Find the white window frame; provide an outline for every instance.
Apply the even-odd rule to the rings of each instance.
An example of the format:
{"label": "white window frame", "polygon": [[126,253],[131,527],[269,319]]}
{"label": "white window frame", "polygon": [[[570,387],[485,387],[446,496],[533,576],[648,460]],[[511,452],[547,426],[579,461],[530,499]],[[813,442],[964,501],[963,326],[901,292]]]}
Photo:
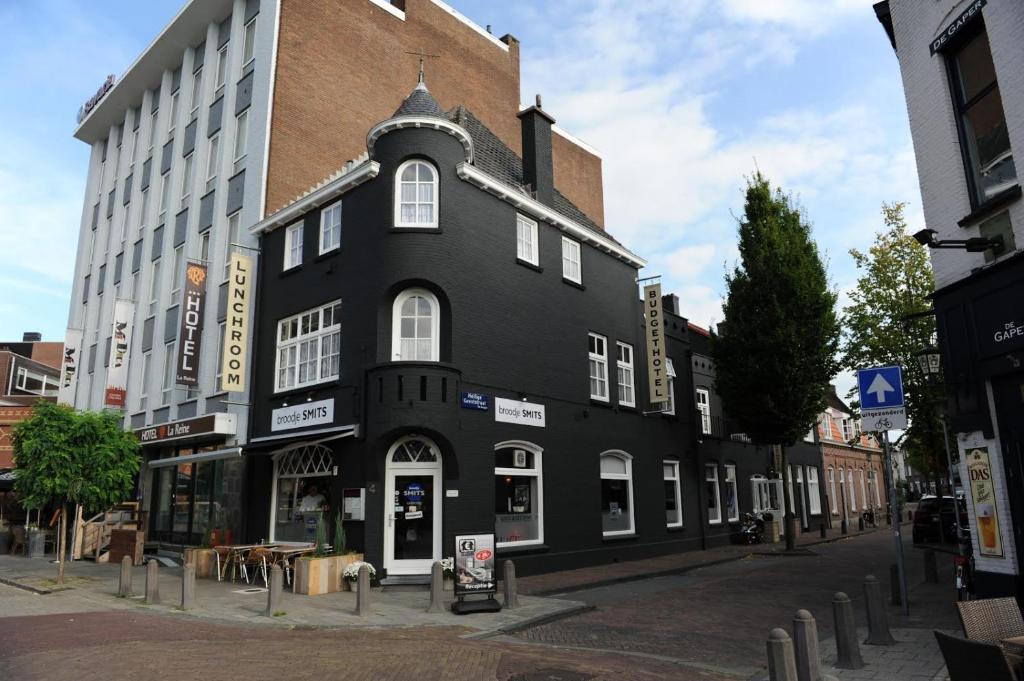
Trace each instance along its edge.
{"label": "white window frame", "polygon": [[727,489],[731,489],[735,503],[735,515],[727,515],[726,521],[731,522],[735,522],[739,520],[740,516],[740,509],[739,511],[740,501],[738,495],[738,484],[736,474],[736,464],[724,464],[725,474],[725,485]]}
{"label": "white window frame", "polygon": [[171,183],[171,171],[169,170],[161,175],[161,189],[159,209],[159,218],[158,222],[162,221],[167,212],[169,205]]}
{"label": "white window frame", "polygon": [[342,203],[340,200],[322,209],[321,214],[319,244],[319,253],[322,254],[340,248],[342,212]]}
{"label": "white window frame", "polygon": [[139,219],[139,233],[143,230],[146,224],[150,201],[150,188],[148,187],[141,190],[141,195],[142,199],[140,208]]}
{"label": "white window frame", "polygon": [[509,542],[497,542],[495,547],[500,548],[540,545],[544,544],[544,521],[543,500],[544,494],[542,456],[544,452],[542,448],[530,442],[514,440],[497,443],[494,448],[495,452],[502,449],[513,448],[523,449],[532,453],[534,462],[534,468],[511,468],[495,467],[494,472],[495,478],[504,475],[519,477],[531,477],[536,479],[536,486],[537,492],[535,501],[538,518],[538,539]]}
{"label": "white window frame", "polygon": [[222,92],[226,84],[228,61],[228,43],[225,43],[218,51],[216,69],[216,75],[215,92],[218,94]]}
{"label": "white window frame", "polygon": [[303,260],[304,222],[300,221],[287,227],[285,231],[284,251],[283,256],[284,257],[282,269],[284,271],[292,269],[301,265]]}
{"label": "white window frame", "polygon": [[246,68],[255,60],[255,46],[258,14],[248,21],[243,28],[242,66],[241,66],[243,74]]}
{"label": "white window frame", "polygon": [[143,353],[142,360],[142,367],[140,375],[139,386],[138,411],[146,411],[148,407],[148,398],[149,376],[152,359],[152,351],[150,350]]}
{"label": "white window frame", "polygon": [[793,464],[788,464],[785,477],[785,484],[787,485],[789,494],[789,512],[795,515],[796,513],[795,494],[793,482]]}
{"label": "white window frame", "polygon": [[[392,333],[391,356],[392,361],[438,362],[440,351],[440,322],[441,310],[438,299],[431,291],[421,288],[411,288],[400,292],[394,299],[392,311]],[[409,359],[402,357],[401,347],[403,338],[401,326],[402,316],[402,307],[406,301],[413,297],[420,297],[426,299],[431,309],[431,347],[429,359],[417,358]]]}
{"label": "white window frame", "polygon": [[674,368],[674,364],[671,358],[665,358],[666,366],[667,388],[668,398],[663,414],[674,415],[676,412],[675,385],[676,372]]}
{"label": "white window frame", "polygon": [[249,109],[247,109],[236,116],[235,129],[235,136],[233,154],[233,170],[232,175],[237,174],[243,168],[247,155],[249,128]]}
{"label": "white window frame", "polygon": [[183,165],[181,185],[181,194],[179,207],[183,209],[187,204],[191,195],[191,189],[193,177],[195,154],[193,151],[183,158]]}
{"label": "white window frame", "polygon": [[164,345],[164,358],[163,373],[161,387],[161,407],[171,405],[175,383],[175,342],[172,341]]}
{"label": "white window frame", "polygon": [[193,81],[191,93],[190,110],[190,122],[196,118],[203,99],[202,93],[203,73],[203,67],[201,66],[193,73]]}
{"label": "white window frame", "polygon": [[[607,337],[596,333],[588,333],[588,355],[590,399],[609,403],[608,368],[608,360]],[[599,343],[602,351],[598,352],[590,350],[591,340],[595,345]],[[597,389],[595,392],[595,381]]]}
{"label": "white window frame", "polygon": [[813,466],[807,466],[806,474],[806,478],[809,512],[810,515],[822,515],[822,510],[820,500],[820,488],[817,468]]}
{"label": "white window frame", "polygon": [[[717,525],[722,524],[723,518],[720,487],[717,463],[710,462],[706,462],[704,467],[705,469],[705,484],[710,483],[714,483],[714,506],[707,508],[709,525]],[[715,515],[712,515],[712,508],[714,509]],[[709,498],[709,501],[713,500]]]}
{"label": "white window frame", "polygon": [[184,277],[184,244],[176,247],[173,252],[172,265],[171,300],[173,303],[181,289]]}
{"label": "white window frame", "polygon": [[172,137],[176,127],[176,122],[179,106],[179,102],[180,88],[171,94],[167,132],[167,136],[168,140]]}
{"label": "white window frame", "polygon": [[[682,504],[682,497],[680,467],[680,462],[677,460],[663,460],[663,480],[672,483],[678,520],[670,522],[666,519],[666,527],[671,528],[681,528],[684,524],[684,516]],[[665,469],[670,468],[671,472]]]}
{"label": "white window frame", "polygon": [[621,450],[608,450],[600,454],[599,460],[607,457],[618,458],[625,463],[626,474],[600,472],[600,479],[612,479],[627,480],[629,523],[628,529],[612,531],[602,531],[602,537],[630,535],[635,533],[635,520],[634,513],[635,499],[633,487],[632,464],[633,456]]}
{"label": "white window frame", "polygon": [[581,243],[564,236],[562,238],[562,275],[564,279],[578,284],[582,284],[582,274]]}
{"label": "white window frame", "polygon": [[700,415],[701,434],[711,434],[710,392],[707,388],[699,387],[695,389],[695,398],[697,409]]}
{"label": "white window frame", "polygon": [[148,150],[151,155],[155,145],[155,137],[158,125],[158,119],[159,109],[152,111],[150,118],[149,132],[148,145]]}
{"label": "white window frame", "polygon": [[537,222],[517,213],[516,236],[516,256],[518,260],[531,264],[535,266],[539,265],[538,230]]}
{"label": "white window frame", "polygon": [[634,360],[633,346],[620,341],[616,343],[617,349],[616,363],[617,369],[618,401],[619,405],[631,407],[636,407]]}
{"label": "white window frame", "polygon": [[160,276],[161,272],[161,264],[162,258],[156,258],[151,264],[150,286],[149,295],[149,315],[155,314],[158,305],[161,288]]}
{"label": "white window frame", "polygon": [[[335,380],[340,376],[341,355],[340,350],[340,337],[341,329],[340,312],[341,300],[339,299],[278,321],[276,335],[274,383],[276,393],[289,391]],[[333,340],[336,335],[339,351],[338,372],[324,376],[322,370],[324,339],[329,338]],[[300,380],[300,371],[302,346],[307,344],[311,352],[306,361],[313,364],[313,379]],[[305,317],[311,323],[314,315],[318,328],[314,331],[303,332],[302,327]],[[291,369],[293,381],[282,381],[282,369]],[[282,356],[290,351],[291,356],[287,367],[282,367]],[[329,311],[331,324],[327,326],[323,324]]]}
{"label": "white window frame", "polygon": [[[18,367],[16,382],[16,387],[20,390],[33,394],[43,396],[55,396],[59,388],[59,379],[47,375],[24,367]],[[30,375],[40,382],[42,385],[41,391],[37,391],[26,387],[27,380]],[[48,392],[48,384],[52,384],[52,392]]]}
{"label": "white window frame", "polygon": [[858,469],[859,484],[861,492],[862,498],[862,508],[867,509],[869,505],[869,500],[867,494],[865,482],[865,476],[864,469]]}
{"label": "white window frame", "polygon": [[214,188],[219,170],[221,133],[217,131],[209,140],[207,164],[207,174],[205,186],[205,192],[208,193]]}
{"label": "white window frame", "polygon": [[224,281],[228,280],[230,276],[230,261],[233,250],[232,244],[239,244],[240,234],[240,211],[237,211],[228,217],[228,223],[226,233],[225,255],[224,266]]}
{"label": "white window frame", "polygon": [[[394,176],[394,227],[419,228],[429,229],[438,227],[439,221],[438,173],[434,165],[426,160],[417,158],[408,160],[400,165]],[[432,187],[432,217],[430,221],[421,222],[417,219],[406,221],[402,219],[402,205],[401,192],[403,183],[401,179],[403,173],[406,168],[416,164],[420,164],[429,169],[432,177],[431,183]],[[413,183],[417,188],[416,194],[417,198],[413,205],[417,206],[416,212],[418,216],[418,206],[421,205],[418,188],[421,183],[418,179]]]}
{"label": "white window frame", "polygon": [[830,494],[829,497],[829,501],[830,511],[832,515],[838,515],[838,508],[836,484],[836,469],[832,466],[827,467],[827,475]]}
{"label": "white window frame", "polygon": [[223,321],[218,324],[218,349],[215,379],[213,391],[215,393],[220,392],[223,375],[224,343],[226,331],[226,321]]}
{"label": "white window frame", "polygon": [[854,473],[855,469],[847,469],[847,490],[849,498],[849,507],[851,512],[856,512],[857,510],[854,482]]}

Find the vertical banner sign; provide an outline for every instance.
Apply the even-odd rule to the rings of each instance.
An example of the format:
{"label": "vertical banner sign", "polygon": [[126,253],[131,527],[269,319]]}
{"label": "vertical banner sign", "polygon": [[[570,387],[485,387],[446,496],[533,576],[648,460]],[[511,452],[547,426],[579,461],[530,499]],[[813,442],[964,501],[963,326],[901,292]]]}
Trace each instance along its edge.
{"label": "vertical banner sign", "polygon": [[668,381],[664,351],[665,347],[663,332],[663,318],[661,284],[645,285],[643,292],[644,303],[645,329],[649,384],[649,398],[651,403],[663,403],[668,401]]}
{"label": "vertical banner sign", "polygon": [[58,394],[58,402],[62,404],[73,405],[78,379],[77,371],[82,353],[82,345],[83,331],[79,329],[70,329],[66,330],[61,369],[60,384]]}
{"label": "vertical banner sign", "polygon": [[176,383],[197,388],[199,381],[199,363],[201,355],[202,336],[204,321],[207,270],[205,265],[189,261],[186,265],[183,302],[180,318],[176,372]]}
{"label": "vertical banner sign", "polygon": [[971,488],[971,493],[978,533],[978,547],[981,555],[1004,557],[1003,553],[988,447],[979,447],[968,450],[966,462]]}
{"label": "vertical banner sign", "polygon": [[247,362],[247,337],[251,289],[251,274],[252,258],[239,253],[231,253],[229,265],[229,276],[227,294],[227,316],[225,328],[222,367],[222,381],[221,390],[229,392],[245,392],[245,369]]}
{"label": "vertical banner sign", "polygon": [[481,534],[479,535],[457,535],[455,539],[456,547],[454,592],[456,596],[471,594],[496,594],[495,555],[495,541],[494,534]]}
{"label": "vertical banner sign", "polygon": [[127,389],[129,351],[134,317],[134,302],[129,300],[116,299],[114,305],[114,313],[107,378],[107,383],[104,395],[104,405],[109,407],[124,408]]}

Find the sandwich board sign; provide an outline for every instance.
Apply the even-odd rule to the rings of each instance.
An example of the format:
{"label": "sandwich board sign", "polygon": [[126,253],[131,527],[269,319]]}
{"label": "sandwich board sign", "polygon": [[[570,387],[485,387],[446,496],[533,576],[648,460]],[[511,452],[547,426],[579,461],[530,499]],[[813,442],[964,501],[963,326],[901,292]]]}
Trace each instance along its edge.
{"label": "sandwich board sign", "polygon": [[901,371],[899,366],[860,369],[857,373],[863,430],[871,432],[906,429],[907,421]]}

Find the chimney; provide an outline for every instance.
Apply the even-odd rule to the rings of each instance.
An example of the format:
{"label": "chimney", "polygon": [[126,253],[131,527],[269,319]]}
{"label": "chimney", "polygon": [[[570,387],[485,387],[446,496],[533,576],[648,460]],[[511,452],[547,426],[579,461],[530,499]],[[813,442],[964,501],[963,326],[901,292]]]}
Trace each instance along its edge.
{"label": "chimney", "polygon": [[39,332],[23,332],[23,342],[42,342],[42,334]]}
{"label": "chimney", "polygon": [[673,293],[662,295],[662,300],[663,310],[681,317],[679,306],[679,299],[677,295]]}
{"label": "chimney", "polygon": [[521,120],[522,136],[523,180],[535,194],[536,199],[547,206],[552,206],[554,193],[551,126],[555,123],[554,119],[542,109],[540,95],[536,95],[536,105],[517,114]]}

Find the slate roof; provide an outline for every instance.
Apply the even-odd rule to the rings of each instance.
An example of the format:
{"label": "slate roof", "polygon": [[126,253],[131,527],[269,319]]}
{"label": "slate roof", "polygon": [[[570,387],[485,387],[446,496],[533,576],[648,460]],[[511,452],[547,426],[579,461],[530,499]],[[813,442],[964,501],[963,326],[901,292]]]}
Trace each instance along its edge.
{"label": "slate roof", "polygon": [[445,114],[437,102],[430,93],[422,81],[417,84],[417,85],[402,103],[392,116],[394,117],[405,116],[430,116],[444,118]]}
{"label": "slate roof", "polygon": [[[503,182],[519,189],[528,195],[523,182],[523,166],[521,158],[505,144],[465,106],[459,105],[446,113],[448,119],[466,130],[474,141],[474,165]],[[556,188],[552,208],[557,212],[588,229],[619,244],[617,240],[605,231]]]}

